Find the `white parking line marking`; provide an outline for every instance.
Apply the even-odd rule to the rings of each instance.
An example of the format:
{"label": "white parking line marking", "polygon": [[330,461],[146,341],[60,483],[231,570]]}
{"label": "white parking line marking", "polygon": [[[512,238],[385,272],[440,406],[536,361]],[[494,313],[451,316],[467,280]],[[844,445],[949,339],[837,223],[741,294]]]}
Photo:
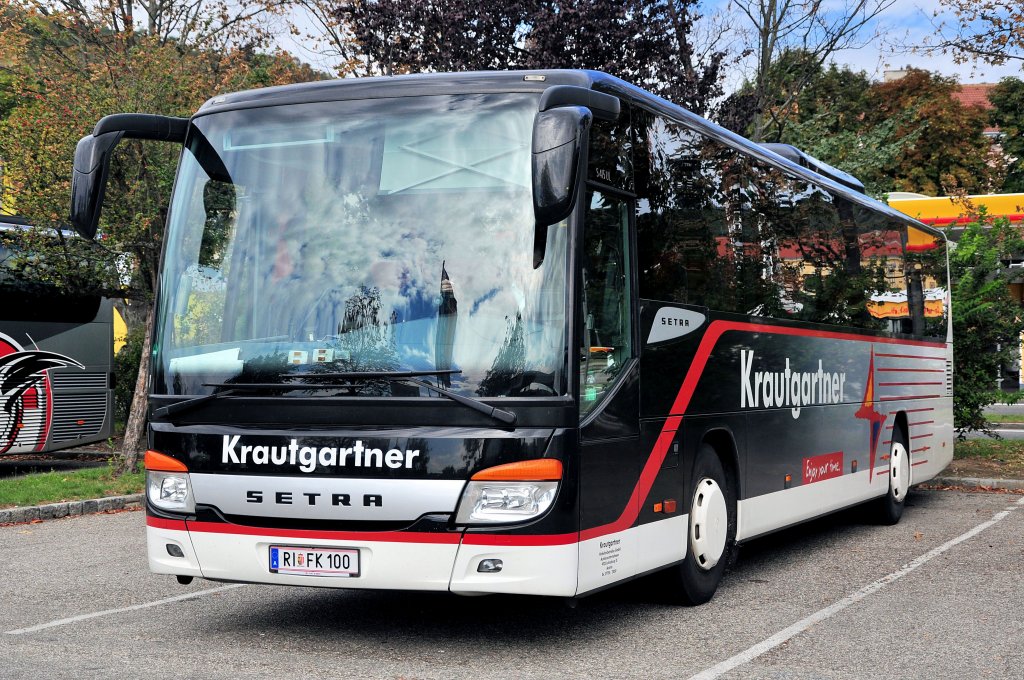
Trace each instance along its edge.
{"label": "white parking line marking", "polygon": [[1006,518],[1013,511],[1024,505],[1023,497],[1012,506],[995,514],[991,519],[977,526],[918,557],[898,570],[883,577],[831,605],[816,612],[732,657],[691,677],[690,680],[713,680],[734,669],[747,663],[786,642],[802,632],[841,611],[887,585],[905,576],[956,545],[973,537]]}
{"label": "white parking line marking", "polygon": [[50,628],[108,615],[138,610],[175,602],[197,598],[245,586],[247,584],[233,584],[219,587],[206,589],[200,591],[167,598],[159,600],[121,608],[104,610],[53,621],[25,628],[5,631],[6,635],[17,635],[31,633]]}

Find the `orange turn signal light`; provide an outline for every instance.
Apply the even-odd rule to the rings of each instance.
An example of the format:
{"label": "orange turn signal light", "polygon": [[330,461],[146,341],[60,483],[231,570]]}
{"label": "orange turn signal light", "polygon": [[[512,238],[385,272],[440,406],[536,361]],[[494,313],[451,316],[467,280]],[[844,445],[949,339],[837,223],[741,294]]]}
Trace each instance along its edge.
{"label": "orange turn signal light", "polygon": [[151,450],[147,450],[145,454],[145,469],[155,471],[184,472],[188,472],[187,466],[180,461],[170,456]]}
{"label": "orange turn signal light", "polygon": [[544,458],[517,462],[500,465],[482,470],[472,476],[472,481],[556,481],[562,479],[563,467],[561,461],[553,458]]}

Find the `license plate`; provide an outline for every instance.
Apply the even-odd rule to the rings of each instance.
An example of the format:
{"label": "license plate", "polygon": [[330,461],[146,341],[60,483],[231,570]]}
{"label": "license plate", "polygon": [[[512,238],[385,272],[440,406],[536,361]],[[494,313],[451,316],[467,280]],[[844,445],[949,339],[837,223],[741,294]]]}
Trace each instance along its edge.
{"label": "license plate", "polygon": [[358,548],[333,548],[290,546],[269,546],[269,569],[271,573],[313,576],[336,577],[358,577],[360,573],[360,557]]}

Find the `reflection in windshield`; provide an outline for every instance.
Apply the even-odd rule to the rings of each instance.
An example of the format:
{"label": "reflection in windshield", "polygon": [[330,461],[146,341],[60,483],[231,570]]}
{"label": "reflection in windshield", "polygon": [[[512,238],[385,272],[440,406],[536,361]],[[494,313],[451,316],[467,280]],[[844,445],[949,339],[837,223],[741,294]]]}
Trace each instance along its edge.
{"label": "reflection in windshield", "polygon": [[[549,228],[546,262],[535,271],[532,262],[534,228],[531,197],[530,142],[536,105],[534,96],[501,94],[422,97],[284,106],[222,113],[198,118],[180,171],[173,203],[161,292],[160,357],[155,370],[158,389],[181,394],[206,394],[205,382],[271,382],[286,373],[452,369],[462,372],[436,378],[453,391],[484,396],[565,394],[566,227]],[[369,381],[359,394],[420,394],[418,389],[390,381]]]}

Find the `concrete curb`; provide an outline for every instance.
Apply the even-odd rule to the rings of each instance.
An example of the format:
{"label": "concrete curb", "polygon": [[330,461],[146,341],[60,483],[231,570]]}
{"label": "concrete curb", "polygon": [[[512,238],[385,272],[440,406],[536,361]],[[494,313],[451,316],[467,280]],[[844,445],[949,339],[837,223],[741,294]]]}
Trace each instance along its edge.
{"label": "concrete curb", "polygon": [[930,485],[973,487],[981,487],[993,489],[1008,490],[1024,490],[1024,480],[988,478],[958,477],[938,476],[924,483]]}
{"label": "concrete curb", "polygon": [[19,507],[8,509],[0,510],[0,525],[33,522],[31,521],[54,519],[70,516],[92,514],[112,510],[117,510],[140,505],[143,499],[142,494],[128,495],[57,503],[37,506]]}

